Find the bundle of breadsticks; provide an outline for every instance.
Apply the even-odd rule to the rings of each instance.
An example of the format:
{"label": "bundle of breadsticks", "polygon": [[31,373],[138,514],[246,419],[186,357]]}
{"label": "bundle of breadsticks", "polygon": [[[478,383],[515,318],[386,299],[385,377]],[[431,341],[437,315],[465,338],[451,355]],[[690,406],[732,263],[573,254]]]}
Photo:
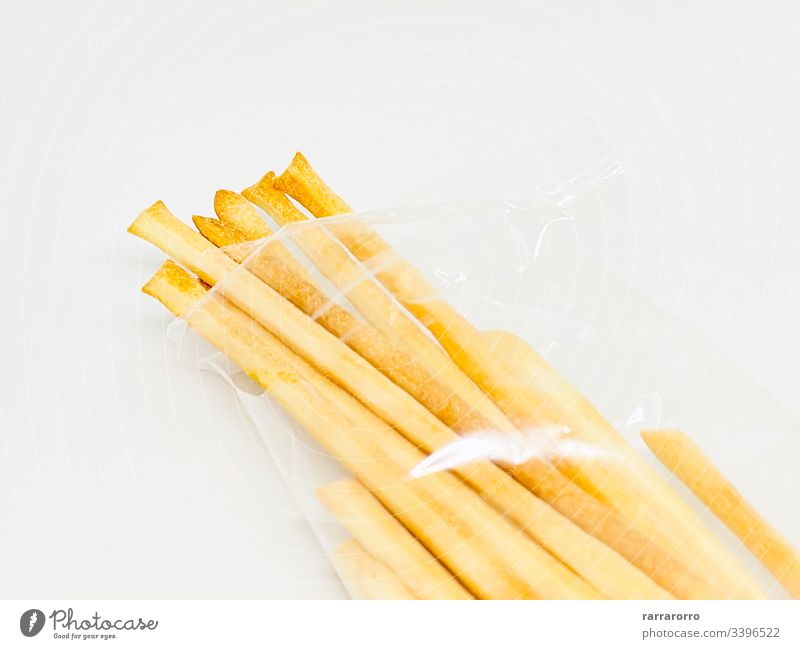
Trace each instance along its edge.
{"label": "bundle of breadsticks", "polygon": [[[488,598],[621,599],[764,598],[769,591],[733,557],[734,550],[709,529],[685,497],[642,459],[600,413],[528,344],[507,331],[479,331],[439,295],[423,274],[397,253],[373,227],[351,214],[351,209],[298,153],[281,176],[270,172],[240,193],[221,189],[214,197],[215,218],[193,216],[194,229],[174,216],[161,201],[138,215],[128,231],[158,246],[169,258],[142,289],[231,359],[310,434],[350,474],[347,479],[320,487],[316,496],[351,537],[331,554],[333,563],[351,591],[364,598],[447,599]],[[742,541],[793,597],[800,595],[800,557],[683,433],[670,430],[644,431],[643,440],[667,468]],[[412,470],[432,454],[475,432],[511,436],[557,426],[569,438],[603,451],[597,454],[535,455],[520,462],[481,458],[417,477]],[[276,225],[284,236],[272,236]]]}

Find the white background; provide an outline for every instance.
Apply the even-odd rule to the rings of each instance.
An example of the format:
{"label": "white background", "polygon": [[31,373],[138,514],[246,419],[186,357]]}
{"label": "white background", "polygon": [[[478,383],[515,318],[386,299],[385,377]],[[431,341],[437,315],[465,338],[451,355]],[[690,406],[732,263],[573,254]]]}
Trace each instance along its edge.
{"label": "white background", "polygon": [[790,1],[534,2],[403,2],[106,3],[94,2],[3,2],[0,11],[0,203],[4,289],[0,404],[0,596],[20,598],[133,597],[334,597],[342,592],[275,471],[257,444],[233,396],[221,381],[180,362],[165,337],[166,314],[139,290],[162,256],[124,232],[136,214],[159,197],[178,215],[210,214],[213,191],[221,186],[239,189],[301,149],[353,205],[363,208],[421,197],[445,185],[451,197],[524,197],[611,159],[624,170],[602,212],[607,236],[622,237],[623,258],[608,260],[609,271],[700,332],[788,408],[800,414],[797,333],[800,329],[798,173],[800,169],[800,8]]}

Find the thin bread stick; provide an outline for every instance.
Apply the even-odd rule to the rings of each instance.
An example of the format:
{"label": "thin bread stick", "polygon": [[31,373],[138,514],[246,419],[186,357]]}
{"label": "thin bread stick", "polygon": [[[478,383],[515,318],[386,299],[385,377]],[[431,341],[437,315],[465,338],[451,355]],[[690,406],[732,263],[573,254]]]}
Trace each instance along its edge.
{"label": "thin bread stick", "polygon": [[364,549],[355,539],[349,539],[341,544],[338,548],[331,553],[330,558],[342,582],[349,591],[354,592],[359,599],[376,600],[401,600],[416,599],[411,591],[399,577],[395,574],[383,563]]}
{"label": "thin bread stick", "polygon": [[[414,267],[399,256],[367,224],[352,222],[333,223],[330,228],[354,255],[375,270],[376,277],[437,339],[461,369],[520,427],[542,424],[564,424],[578,438],[602,448],[610,447],[625,460],[610,467],[602,462],[563,459],[555,461],[556,466],[585,489],[618,510],[635,526],[663,547],[671,549],[684,565],[697,565],[709,583],[719,582],[720,588],[734,597],[757,598],[764,596],[764,592],[713,536],[694,512],[632,452],[623,439],[589,402],[531,349],[530,354],[539,358],[537,363],[526,363],[524,371],[508,373],[509,364],[492,351],[490,341],[444,300]],[[291,191],[290,195],[311,211],[331,202],[333,194],[304,158],[296,157],[278,185]]]}
{"label": "thin bread stick", "polygon": [[443,472],[410,481],[408,471],[424,457],[416,448],[351,396],[329,381],[243,312],[216,294],[206,295],[202,286],[173,263],[166,263],[144,288],[207,340],[219,348],[265,389],[334,456],[378,497],[393,514],[478,597],[503,598],[598,598],[597,592],[526,537],[451,473]]}
{"label": "thin bread stick", "polygon": [[661,463],[693,492],[697,498],[739,538],[759,561],[780,581],[793,597],[800,598],[800,554],[783,536],[766,521],[689,437],[680,430],[646,430],[641,433],[642,438]]}
{"label": "thin bread stick", "polygon": [[[670,598],[669,593],[657,585],[624,559],[529,493],[519,484],[489,463],[474,464],[463,476],[478,489],[489,494],[489,500],[527,531],[531,536],[595,586],[600,592],[609,597]],[[402,360],[404,364],[410,359],[399,358],[379,332],[366,333],[367,326],[355,321],[349,313],[337,307],[323,310],[328,301],[326,296],[294,275],[277,260],[257,253],[248,258],[248,266],[253,273],[310,315],[318,311],[324,314],[319,319],[328,330],[339,336],[383,372],[387,357],[392,361]],[[234,254],[247,237],[226,224],[214,224],[200,217],[194,217],[195,226],[214,243],[229,245],[226,251]],[[440,388],[432,394],[425,388],[433,383],[420,366],[411,376],[412,380],[400,384],[424,405],[432,399],[435,410],[437,395],[444,391]],[[457,438],[455,434],[443,428],[435,438],[429,435],[405,435],[430,452]],[[470,408],[461,402],[457,407],[446,408],[438,413],[440,417],[454,417],[452,421],[443,418],[444,423],[464,426],[465,420],[477,421],[483,428],[484,424],[474,412],[466,419],[462,413],[470,413]],[[560,502],[564,502],[563,488],[570,490],[571,484],[554,471],[549,477],[559,476],[561,488],[554,489]],[[538,472],[537,483],[544,473]],[[592,499],[585,493],[584,501]],[[571,491],[581,491],[576,486]],[[392,379],[392,373],[384,371]]]}
{"label": "thin bread stick", "polygon": [[281,175],[276,177],[274,184],[277,189],[294,198],[310,211],[314,216],[321,217],[348,213],[352,211],[349,205],[325,183],[312,167],[306,158],[301,152],[297,152],[288,167]]}
{"label": "thin bread stick", "polygon": [[364,549],[388,568],[400,579],[417,599],[471,599],[470,594],[407,530],[365,487],[355,480],[342,480],[317,489],[317,497]]}

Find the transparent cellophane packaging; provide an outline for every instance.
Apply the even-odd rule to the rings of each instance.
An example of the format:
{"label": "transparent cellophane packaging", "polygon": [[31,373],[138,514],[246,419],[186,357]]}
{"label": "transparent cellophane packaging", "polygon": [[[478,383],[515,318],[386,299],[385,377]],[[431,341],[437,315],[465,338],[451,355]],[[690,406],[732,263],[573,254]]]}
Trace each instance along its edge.
{"label": "transparent cellophane packaging", "polygon": [[[583,405],[558,396],[541,398],[551,406],[528,408],[537,415],[526,422],[515,421],[517,435],[490,427],[458,431],[457,441],[434,439],[435,453],[423,448],[408,457],[387,457],[403,466],[401,482],[425,481],[442,472],[456,477],[458,488],[431,487],[431,501],[420,504],[439,513],[442,526],[454,528],[464,544],[476,544],[473,552],[454,551],[459,560],[451,562],[447,549],[428,539],[436,530],[414,528],[414,511],[385,513],[400,520],[472,596],[578,596],[625,597],[624,581],[606,588],[593,573],[587,591],[537,589],[530,565],[507,560],[525,549],[517,537],[541,547],[540,521],[533,514],[526,532],[520,523],[527,513],[503,511],[491,496],[464,479],[480,463],[497,462],[516,481],[514,468],[534,462],[581,483],[582,468],[593,462],[631,486],[631,495],[647,510],[650,491],[637,491],[639,482],[654,485],[690,511],[703,539],[711,542],[688,569],[695,576],[710,572],[705,563],[734,580],[742,579],[741,590],[721,581],[710,591],[662,587],[665,595],[678,597],[695,592],[706,597],[788,597],[787,592],[724,525],[717,521],[689,490],[660,466],[640,438],[641,430],[673,428],[685,431],[778,531],[796,545],[800,535],[797,495],[800,489],[798,421],[708,341],[636,294],[629,281],[607,272],[607,262],[616,252],[602,222],[576,217],[564,195],[541,192],[520,202],[476,198],[465,201],[424,201],[296,223],[279,229],[269,238],[248,245],[247,258],[233,274],[251,272],[252,262],[277,243],[287,248],[330,301],[311,315],[316,319],[331,308],[343,308],[362,324],[369,324],[347,297],[362,282],[375,284],[400,316],[409,319],[436,345],[436,338],[378,280],[398,263],[410,263],[437,292],[424,299],[445,301],[489,341],[494,359],[510,368],[506,381],[520,381],[520,399],[531,397],[525,388],[526,364],[541,359],[568,383],[568,394],[580,394],[625,442],[605,443],[570,424]],[[333,554],[351,535],[319,501],[318,488],[353,476],[346,458],[338,457],[218,350],[208,345],[180,319],[170,329],[187,361],[218,374],[232,387],[255,425],[265,456],[265,470],[280,470],[298,506],[324,551]],[[310,230],[321,231],[360,271],[343,282],[320,271],[313,251],[300,243]],[[359,261],[335,235],[337,227],[354,223],[369,227],[391,246],[392,254]],[[498,568],[497,581],[522,582],[520,590],[475,586],[475,580],[489,573],[495,559],[510,569]],[[562,555],[557,530],[545,538],[545,552],[559,564],[570,565],[575,543]],[[201,311],[208,300],[226,298],[227,278],[214,286],[192,312]],[[661,520],[666,535],[676,539],[685,520],[669,515]],[[325,424],[326,415],[311,386],[305,407]],[[342,582],[353,597],[364,596],[363,585],[349,573]],[[472,506],[481,514],[486,507],[503,519],[503,526],[489,524],[487,516],[473,518]],[[510,542],[498,542],[497,530],[479,529],[481,521],[506,533]],[[679,556],[681,548],[660,543],[668,558]],[[619,514],[602,490],[594,497]],[[630,590],[630,598],[646,597],[657,591]],[[403,340],[385,331],[391,343],[402,348]],[[469,489],[467,505],[457,489]],[[594,191],[595,183],[586,183],[580,191]],[[475,578],[468,569],[483,563]],[[381,549],[403,553],[403,546]],[[562,509],[559,515],[576,528]],[[349,434],[370,436],[353,428]]]}

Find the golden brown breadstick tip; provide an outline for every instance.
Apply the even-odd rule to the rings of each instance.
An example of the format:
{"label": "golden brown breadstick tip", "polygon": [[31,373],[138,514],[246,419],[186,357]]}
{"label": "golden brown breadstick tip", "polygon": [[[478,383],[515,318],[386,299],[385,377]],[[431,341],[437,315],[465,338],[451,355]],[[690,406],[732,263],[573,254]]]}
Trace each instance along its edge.
{"label": "golden brown breadstick tip", "polygon": [[207,239],[216,246],[220,248],[244,244],[253,241],[249,238],[238,228],[227,222],[217,219],[210,218],[197,215],[193,215],[192,220],[200,233]]}
{"label": "golden brown breadstick tip", "polygon": [[296,199],[308,209],[315,216],[327,216],[346,213],[351,211],[349,205],[328,186],[322,180],[316,173],[302,153],[297,152],[286,170],[274,180],[274,186],[281,191]]}
{"label": "golden brown breadstick tip", "polygon": [[272,231],[258,214],[252,204],[239,194],[229,190],[221,189],[216,192],[214,202],[215,212],[220,220],[237,228],[250,240],[262,239],[271,235]]}
{"label": "golden brown breadstick tip", "polygon": [[176,316],[183,317],[196,302],[206,296],[206,290],[200,280],[193,277],[173,261],[168,259],[163,264],[156,274],[142,287],[142,292],[158,300]]}
{"label": "golden brown breadstick tip", "polygon": [[680,430],[646,430],[641,433],[643,440],[665,467],[686,485],[749,549],[795,598],[800,598],[800,554],[755,509],[691,439]]}

